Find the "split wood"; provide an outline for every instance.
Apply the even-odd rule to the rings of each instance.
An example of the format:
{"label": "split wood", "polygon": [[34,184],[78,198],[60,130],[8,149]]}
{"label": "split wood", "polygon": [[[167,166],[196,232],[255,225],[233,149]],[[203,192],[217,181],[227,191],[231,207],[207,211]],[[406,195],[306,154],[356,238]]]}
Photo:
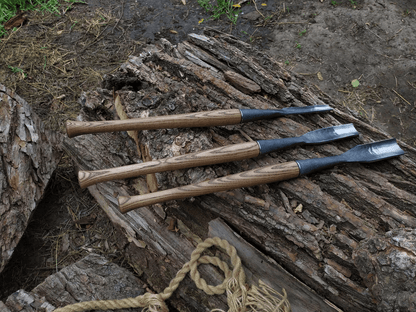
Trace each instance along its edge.
{"label": "split wood", "polygon": [[[257,311],[272,312],[290,312],[291,308],[285,291],[283,288],[283,295],[277,292],[259,280],[259,288],[253,285],[249,289],[246,285],[246,277],[235,248],[225,240],[216,237],[207,239],[203,242],[198,244],[191,256],[191,260],[185,264],[168,286],[162,293],[158,294],[147,293],[141,296],[116,300],[105,300],[81,302],[56,309],[55,312],[76,312],[88,310],[112,310],[124,308],[133,308],[144,307],[143,311],[149,311],[153,312],[162,311],[169,311],[164,301],[168,299],[178,287],[188,272],[198,288],[205,291],[208,295],[219,295],[226,292],[229,312]],[[223,283],[217,286],[207,285],[206,281],[201,278],[197,268],[199,264],[210,264],[218,266],[223,272],[225,276]],[[226,262],[222,261],[218,257],[204,256],[200,256],[204,251],[213,246],[223,250],[229,255],[233,270],[231,271]],[[215,309],[211,311],[221,311],[223,310]]]}

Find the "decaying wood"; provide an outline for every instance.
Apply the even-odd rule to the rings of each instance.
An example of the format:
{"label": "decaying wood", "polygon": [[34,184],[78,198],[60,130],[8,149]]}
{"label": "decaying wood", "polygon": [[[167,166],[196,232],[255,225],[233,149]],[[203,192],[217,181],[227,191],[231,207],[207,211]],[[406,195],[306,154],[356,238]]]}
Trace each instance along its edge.
{"label": "decaying wood", "polygon": [[13,251],[23,234],[29,221],[31,215],[40,200],[60,158],[60,153],[56,147],[59,139],[57,135],[46,130],[42,122],[32,111],[27,102],[0,84],[0,217],[0,273],[12,255]]}
{"label": "decaying wood", "polygon": [[[409,290],[415,287],[416,266],[393,266],[392,261],[416,263],[416,246],[408,243],[406,236],[416,225],[416,150],[399,141],[406,154],[398,158],[367,165],[354,164],[339,166],[306,177],[154,205],[121,214],[117,206],[117,196],[146,194],[151,188],[146,177],[102,183],[90,187],[92,194],[129,241],[125,250],[132,255],[130,261],[156,291],[163,289],[183,263],[187,261],[196,243],[207,235],[208,221],[219,216],[251,244],[276,262],[307,286],[303,291],[312,291],[343,311],[388,311],[413,304],[414,298]],[[140,159],[134,141],[124,133],[86,135],[64,141],[64,146],[81,170],[96,170],[169,157],[245,141],[299,136],[311,130],[353,122],[361,137],[312,147],[299,147],[243,161],[154,174],[152,189],[164,190],[265,166],[300,159],[338,155],[356,145],[389,138],[386,133],[355,117],[351,113],[297,75],[284,69],[278,62],[233,37],[208,29],[204,35],[189,35],[189,41],[175,47],[164,39],[156,46],[151,46],[139,56],[131,56],[115,75],[107,77],[102,85],[109,89],[116,85],[128,118],[145,118],[149,116],[178,114],[221,109],[250,108],[275,108],[327,104],[335,109],[332,113],[297,116],[222,127],[149,130],[138,132],[138,142],[147,156]],[[190,289],[194,286],[185,282],[185,287],[171,302],[182,311],[201,311],[224,306],[224,301]],[[249,95],[230,85],[224,77],[226,71],[233,71],[260,86],[261,92]],[[81,113],[80,119],[86,121],[118,119],[110,106],[105,116],[102,110]],[[388,267],[401,278],[387,280],[383,274]],[[371,265],[370,259],[376,261],[378,252],[391,261]],[[373,282],[383,278],[383,286],[391,290],[387,296]],[[377,251],[372,247],[375,236],[387,247]],[[205,267],[207,275],[215,282],[219,272]],[[171,231],[167,230],[172,219],[177,220],[178,227]],[[302,311],[317,311],[306,304]],[[367,252],[368,256],[364,265],[363,255]]]}
{"label": "decaying wood", "polygon": [[[26,312],[39,311],[53,311],[55,308],[82,301],[120,299],[139,296],[145,293],[145,284],[137,278],[129,271],[113,263],[101,256],[95,254],[91,254],[75,263],[50,276],[42,283],[29,292],[22,290],[16,292],[9,296],[5,303],[6,307],[13,312],[22,311]],[[126,308],[117,311],[129,311]]]}
{"label": "decaying wood", "polygon": [[22,289],[21,289],[11,294],[7,299],[6,304],[2,304],[0,300],[0,311],[5,312],[35,312],[39,311],[52,312],[56,307],[49,303],[45,298],[31,292],[28,292]]}
{"label": "decaying wood", "polygon": [[286,271],[276,262],[262,253],[257,249],[235,233],[220,218],[209,222],[209,236],[214,237],[219,237],[226,240],[238,250],[238,254],[241,259],[245,272],[247,276],[247,280],[250,285],[257,285],[259,280],[261,280],[282,294],[282,289],[286,290],[291,307],[293,311],[334,311],[334,309],[315,293]]}

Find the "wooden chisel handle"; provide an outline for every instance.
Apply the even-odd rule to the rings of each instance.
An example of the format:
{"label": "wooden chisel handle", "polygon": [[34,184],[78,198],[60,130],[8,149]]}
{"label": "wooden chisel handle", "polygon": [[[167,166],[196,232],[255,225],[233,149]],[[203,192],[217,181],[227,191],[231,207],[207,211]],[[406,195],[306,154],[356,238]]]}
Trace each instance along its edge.
{"label": "wooden chisel handle", "polygon": [[299,168],[296,161],[264,167],[240,173],[198,183],[171,189],[137,196],[122,196],[118,197],[120,212],[125,213],[131,210],[145,206],[170,200],[179,199],[207,194],[215,192],[224,191],[243,187],[247,187],[262,184],[270,183],[294,178],[299,176]]}
{"label": "wooden chisel handle", "polygon": [[66,125],[67,135],[71,138],[83,134],[119,131],[140,130],[166,129],[175,128],[200,127],[208,127],[215,126],[239,124],[242,118],[241,113],[239,109],[230,109],[228,110],[219,110],[173,115],[151,117],[128,119],[123,120],[101,121],[86,122],[74,121],[67,121]]}
{"label": "wooden chisel handle", "polygon": [[169,158],[130,165],[108,169],[92,171],[79,171],[78,176],[80,186],[84,188],[94,184],[111,180],[129,178],[147,174],[171,170],[175,170],[194,167],[222,163],[256,157],[258,156],[260,151],[257,141],[244,143],[229,145],[223,147],[187,154]]}

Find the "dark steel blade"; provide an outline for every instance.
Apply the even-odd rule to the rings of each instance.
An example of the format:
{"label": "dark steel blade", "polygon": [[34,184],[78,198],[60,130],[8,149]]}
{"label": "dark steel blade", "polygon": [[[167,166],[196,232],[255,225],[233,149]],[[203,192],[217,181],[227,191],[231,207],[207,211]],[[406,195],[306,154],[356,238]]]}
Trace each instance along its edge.
{"label": "dark steel blade", "polygon": [[397,156],[404,154],[404,152],[397,143],[396,139],[387,140],[366,144],[357,146],[353,148],[341,155],[345,157],[345,162],[356,162],[369,163],[391,158]]}
{"label": "dark steel blade", "polygon": [[324,112],[328,112],[334,109],[327,105],[314,105],[316,106],[296,107],[289,107],[277,110],[248,109],[240,109],[241,115],[242,116],[241,123],[254,121],[259,120],[267,119],[271,119],[287,115],[298,114],[306,114]]}
{"label": "dark steel blade", "polygon": [[315,144],[320,144],[334,141],[339,140],[345,138],[358,136],[359,132],[355,129],[353,123],[344,125],[329,127],[309,132],[299,137],[278,139],[270,140],[260,140],[256,142],[259,144],[260,154],[270,153],[275,151],[294,146],[304,144],[310,145]]}
{"label": "dark steel blade", "polygon": [[399,147],[395,139],[381,141],[367,144],[359,145],[340,155],[330,157],[300,160],[296,161],[300,170],[300,175],[303,175],[327,168],[344,163],[352,163],[356,162],[365,163],[369,163],[387,159],[398,156],[403,155],[404,151]]}

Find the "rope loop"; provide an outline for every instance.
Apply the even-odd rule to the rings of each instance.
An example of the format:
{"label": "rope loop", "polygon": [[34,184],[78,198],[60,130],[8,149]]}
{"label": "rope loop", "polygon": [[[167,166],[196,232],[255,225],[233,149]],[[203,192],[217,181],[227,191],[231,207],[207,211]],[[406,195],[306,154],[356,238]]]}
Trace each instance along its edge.
{"label": "rope loop", "polygon": [[[227,296],[227,301],[229,308],[228,312],[246,312],[248,307],[250,311],[279,312],[290,312],[290,306],[286,293],[283,289],[283,296],[260,281],[260,289],[254,286],[248,290],[246,283],[246,277],[241,263],[241,259],[238,257],[236,249],[225,240],[216,237],[206,239],[205,241],[198,244],[196,249],[192,252],[190,261],[183,266],[162,293],[158,294],[147,293],[143,295],[133,298],[127,298],[119,300],[105,300],[82,302],[74,304],[55,310],[55,312],[79,312],[87,310],[112,310],[124,308],[133,308],[144,307],[143,311],[156,312],[167,312],[168,310],[165,300],[169,298],[177,288],[188,272],[198,288],[202,290],[209,295],[219,295],[226,292]],[[225,278],[222,284],[216,286],[208,285],[206,281],[201,277],[197,269],[199,264],[212,264],[223,270]],[[217,257],[202,255],[204,251],[214,246],[226,252],[230,258],[232,269],[231,271],[228,264]],[[218,308],[211,311],[221,311]]]}

